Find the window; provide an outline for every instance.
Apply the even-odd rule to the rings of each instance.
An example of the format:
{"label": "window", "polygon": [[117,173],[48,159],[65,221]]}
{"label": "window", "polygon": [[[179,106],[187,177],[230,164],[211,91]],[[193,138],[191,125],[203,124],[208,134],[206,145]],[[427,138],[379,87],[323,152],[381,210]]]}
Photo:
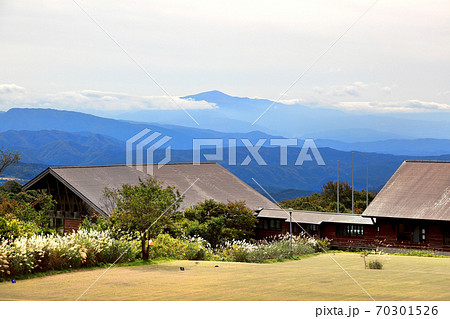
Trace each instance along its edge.
{"label": "window", "polygon": [[411,232],[412,234],[411,228],[409,224],[400,223],[399,225],[398,223],[397,234],[397,240],[400,241],[411,241]]}
{"label": "window", "polygon": [[269,229],[272,230],[281,230],[281,221],[278,219],[270,219],[269,224]]}
{"label": "window", "polygon": [[347,224],[340,224],[342,225],[337,225],[336,231],[336,235],[341,236],[363,236],[364,234],[364,229],[363,225],[355,225],[351,224],[345,225]]}
{"label": "window", "polygon": [[259,229],[268,230],[281,230],[281,220],[277,219],[271,219],[261,218],[258,223],[258,227]]}
{"label": "window", "polygon": [[268,220],[266,219],[259,219],[258,224],[258,228],[261,229],[268,229]]}
{"label": "window", "polygon": [[447,228],[443,230],[444,238],[444,245],[450,245],[450,227]]}
{"label": "window", "polygon": [[317,235],[318,233],[318,225],[308,224],[306,226],[306,232],[311,235]]}
{"label": "window", "polygon": [[55,229],[59,234],[63,234],[64,232],[64,219],[59,217],[52,217],[50,220],[50,227],[51,229]]}

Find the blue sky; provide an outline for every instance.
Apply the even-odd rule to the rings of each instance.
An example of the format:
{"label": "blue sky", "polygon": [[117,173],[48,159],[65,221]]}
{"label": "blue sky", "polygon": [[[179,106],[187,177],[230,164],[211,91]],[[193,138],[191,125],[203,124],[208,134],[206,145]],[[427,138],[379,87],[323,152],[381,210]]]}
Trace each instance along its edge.
{"label": "blue sky", "polygon": [[[326,106],[352,112],[364,111],[377,113],[450,111],[450,18],[450,3],[446,1],[378,1],[365,15],[361,16],[376,1],[195,1],[112,1],[49,1],[6,1],[0,2],[0,48],[2,55],[0,62],[0,110],[23,106],[40,106],[89,111],[100,110],[161,108],[168,109],[175,107],[167,92],[187,109],[216,107],[204,102],[180,101],[177,97],[216,89],[231,95],[279,99],[290,104],[298,103],[311,106]],[[280,96],[340,36],[345,33],[343,37],[306,72],[284,95]],[[124,52],[78,7],[76,3],[92,17],[123,47]],[[131,60],[130,56],[146,70],[147,74]],[[360,16],[360,21],[344,33]]]}

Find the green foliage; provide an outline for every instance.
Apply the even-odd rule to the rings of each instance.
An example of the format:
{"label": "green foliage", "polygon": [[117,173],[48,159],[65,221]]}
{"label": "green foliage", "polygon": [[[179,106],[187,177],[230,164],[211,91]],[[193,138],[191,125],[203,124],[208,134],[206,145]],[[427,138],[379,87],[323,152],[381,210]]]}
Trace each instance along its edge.
{"label": "green foliage", "polygon": [[394,255],[414,256],[421,257],[432,257],[445,258],[449,258],[446,256],[437,254],[436,252],[428,250],[416,250],[404,249],[406,250],[402,250],[399,252],[394,253]]}
{"label": "green foliage", "polygon": [[[326,212],[337,212],[337,182],[330,181],[323,185],[320,193],[315,193],[309,196],[299,197],[295,199],[281,201],[279,204],[284,208],[292,208],[298,210],[304,210]],[[343,213],[351,213],[352,202],[351,187],[347,182],[339,182],[339,196],[340,200],[339,210]],[[355,190],[354,193],[354,201],[355,199],[354,207],[355,213],[362,213],[366,207],[366,191],[364,190],[359,191]],[[375,197],[376,193],[370,192],[369,190],[369,204]]]}
{"label": "green foliage", "polygon": [[177,223],[187,236],[198,236],[208,241],[214,248],[230,240],[239,240],[250,239],[254,234],[254,230],[257,224],[257,220],[252,211],[246,207],[244,202],[230,202],[227,204],[216,202],[213,200],[206,200],[184,211],[184,218]]}
{"label": "green foliage", "polygon": [[86,217],[82,222],[79,227],[79,229],[83,229],[89,231],[93,230],[98,231],[114,230],[111,222],[109,219],[103,218],[99,216],[100,217],[96,217],[92,218]]}
{"label": "green foliage", "polygon": [[[263,240],[256,243],[249,243],[245,241],[235,241],[227,242],[220,250],[218,254],[228,260],[239,262],[250,262],[259,263],[271,260],[280,261],[291,258],[290,251],[290,237],[281,235],[268,240]],[[318,251],[319,244],[315,238],[309,238],[301,236],[293,236],[293,241],[292,250],[294,258],[314,253]]]}
{"label": "green foliage", "polygon": [[187,260],[208,260],[212,257],[212,252],[208,243],[200,238],[194,238],[186,239],[174,238],[167,234],[159,234],[152,242],[150,246],[149,256],[153,259],[160,258],[189,259]]}
{"label": "green foliage", "polygon": [[0,237],[5,237],[14,236],[12,237],[29,236],[33,234],[51,233],[49,212],[53,209],[55,202],[52,198],[52,196],[40,191],[12,192],[6,192],[3,188],[0,194],[0,217],[4,220],[3,227],[0,227]]}
{"label": "green foliage", "polygon": [[324,252],[328,251],[329,248],[331,243],[331,240],[325,237],[326,238],[319,238],[315,237],[315,243],[313,246],[317,253],[318,252]]}
{"label": "green foliage", "polygon": [[377,259],[373,260],[370,260],[368,263],[369,270],[370,269],[383,269],[383,265],[382,261],[381,261]]}
{"label": "green foliage", "polygon": [[22,188],[22,185],[18,182],[14,180],[9,180],[1,186],[1,188],[4,192],[13,193],[17,193],[21,192]]}
{"label": "green foliage", "polygon": [[132,185],[124,184],[121,189],[115,190],[105,189],[105,193],[106,197],[113,201],[116,207],[110,218],[112,224],[115,228],[132,232],[139,232],[141,240],[142,258],[146,261],[149,257],[149,252],[148,243],[150,238],[154,238],[172,223],[177,214],[180,203],[182,199],[178,191],[171,186],[164,188],[161,183],[152,178],[142,181],[137,185]]}
{"label": "green foliage", "polygon": [[36,223],[30,222],[26,222],[19,220],[15,218],[8,218],[8,219],[0,217],[0,238],[8,238],[12,237],[15,238],[23,236],[31,236],[35,234],[39,234],[43,232],[41,230]]}
{"label": "green foliage", "polygon": [[[245,240],[239,240],[227,241],[222,245],[213,250],[208,242],[200,237],[182,238],[176,238],[172,237],[168,234],[159,234],[153,241],[150,246],[149,256],[153,259],[162,258],[198,260],[225,260],[239,262],[249,262],[258,263],[270,261],[281,261],[290,258],[290,245],[289,236],[278,236],[267,240],[263,240],[256,242],[249,242]],[[318,242],[317,238],[310,238],[299,236],[293,236],[293,252],[294,258],[322,251],[319,247],[322,243]]]}

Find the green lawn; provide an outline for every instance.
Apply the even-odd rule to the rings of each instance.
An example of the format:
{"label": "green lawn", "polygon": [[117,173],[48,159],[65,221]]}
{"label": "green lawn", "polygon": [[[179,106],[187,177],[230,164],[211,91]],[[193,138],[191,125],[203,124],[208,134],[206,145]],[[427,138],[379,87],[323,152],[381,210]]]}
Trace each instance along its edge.
{"label": "green lawn", "polygon": [[[370,300],[358,285],[328,256],[323,254],[298,261],[268,264],[227,263],[221,262],[170,261],[142,266],[124,267],[113,267],[93,286],[81,300]],[[363,261],[359,254],[345,253],[330,254],[349,274],[377,300],[450,300],[450,258],[440,258],[397,256],[386,256],[385,269],[381,270],[364,269]],[[18,281],[15,285],[9,282],[0,283],[0,300],[76,300],[106,269],[93,269]],[[185,267],[185,271],[180,271],[179,266]]]}

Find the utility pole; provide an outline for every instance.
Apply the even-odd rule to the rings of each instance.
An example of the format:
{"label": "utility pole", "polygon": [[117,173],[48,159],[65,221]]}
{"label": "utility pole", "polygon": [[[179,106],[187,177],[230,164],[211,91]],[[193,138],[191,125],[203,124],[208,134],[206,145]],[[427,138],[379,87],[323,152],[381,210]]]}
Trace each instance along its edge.
{"label": "utility pole", "polygon": [[352,152],[352,215],[354,212],[354,152]]}
{"label": "utility pole", "polygon": [[337,160],[337,212],[338,214],[340,209],[339,206],[339,193],[340,189],[339,184],[339,160]]}
{"label": "utility pole", "polygon": [[291,258],[293,258],[293,254],[292,237],[292,208],[289,208],[290,222],[290,254]]}

